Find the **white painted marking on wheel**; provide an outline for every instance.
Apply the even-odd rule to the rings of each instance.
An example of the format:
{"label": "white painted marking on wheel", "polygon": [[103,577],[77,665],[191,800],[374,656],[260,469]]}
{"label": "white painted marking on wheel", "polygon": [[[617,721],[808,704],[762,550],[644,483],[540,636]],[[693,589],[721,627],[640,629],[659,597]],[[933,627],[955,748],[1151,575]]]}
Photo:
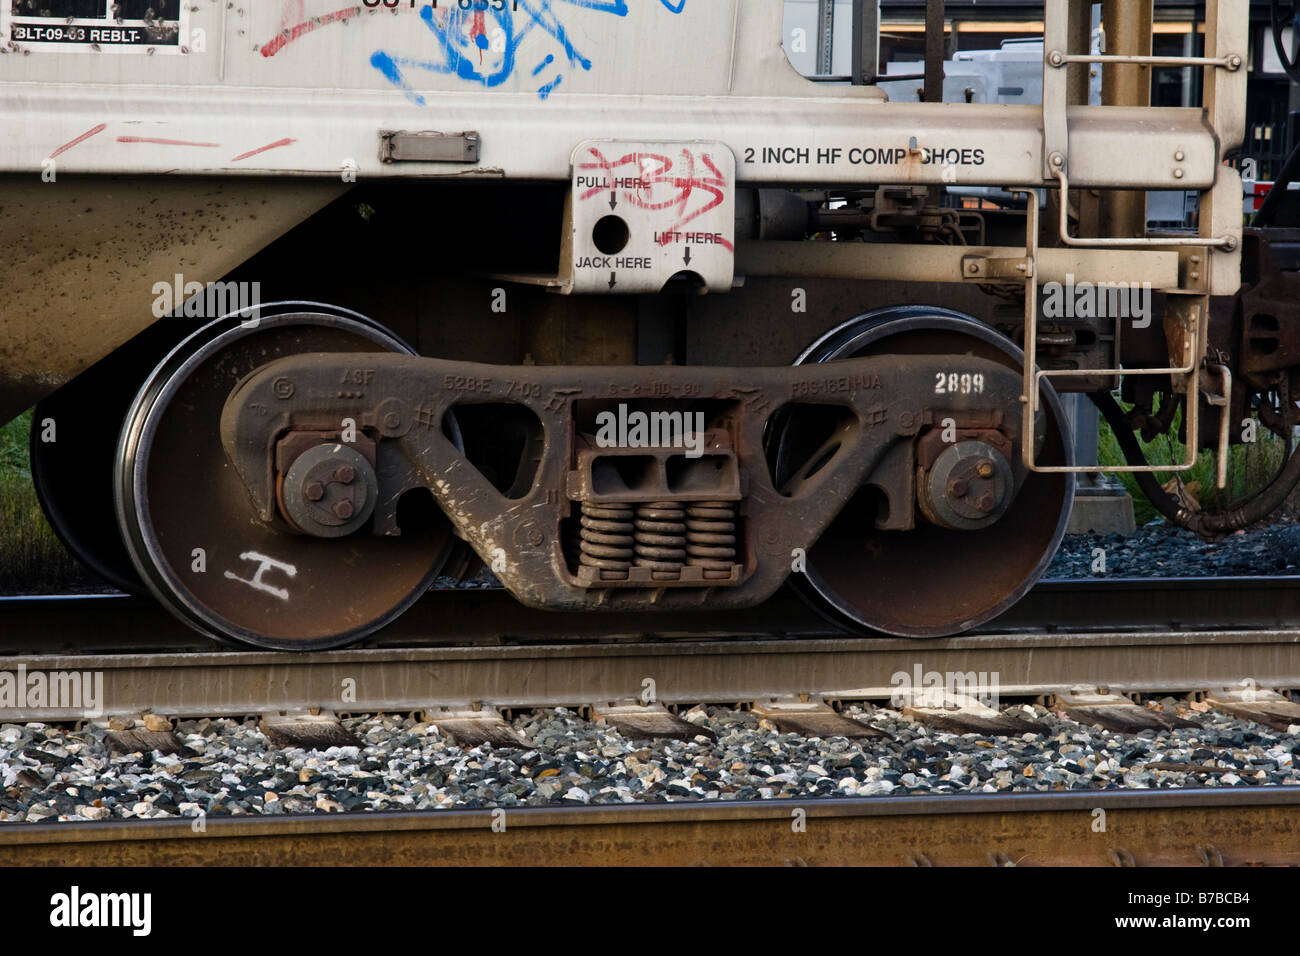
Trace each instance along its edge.
{"label": "white painted marking on wheel", "polygon": [[223,572],[226,578],[242,582],[285,601],[289,600],[289,590],[275,587],[262,581],[263,576],[269,569],[276,569],[284,572],[291,578],[296,576],[296,566],[269,557],[254,551],[248,551],[240,554],[240,560],[259,562],[259,567],[251,579],[242,578],[229,571]]}

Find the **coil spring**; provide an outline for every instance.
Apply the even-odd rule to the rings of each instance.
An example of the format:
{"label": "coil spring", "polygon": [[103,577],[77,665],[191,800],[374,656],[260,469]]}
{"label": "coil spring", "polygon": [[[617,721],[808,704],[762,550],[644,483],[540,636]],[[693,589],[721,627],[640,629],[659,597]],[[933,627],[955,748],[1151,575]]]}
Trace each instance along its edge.
{"label": "coil spring", "polygon": [[631,568],[635,552],[635,533],[632,506],[617,504],[597,505],[583,502],[580,523],[580,561],[582,565],[606,572],[626,572]]}
{"label": "coil spring", "polygon": [[736,539],[735,535],[737,508],[735,502],[717,501],[701,501],[690,505],[687,509],[687,541],[688,563],[692,566],[703,568],[705,578],[721,578],[729,576],[735,563],[736,549]]}
{"label": "coil spring", "polygon": [[635,526],[636,552],[636,565],[658,571],[679,572],[685,565],[687,557],[686,512],[682,502],[652,502],[637,506]]}

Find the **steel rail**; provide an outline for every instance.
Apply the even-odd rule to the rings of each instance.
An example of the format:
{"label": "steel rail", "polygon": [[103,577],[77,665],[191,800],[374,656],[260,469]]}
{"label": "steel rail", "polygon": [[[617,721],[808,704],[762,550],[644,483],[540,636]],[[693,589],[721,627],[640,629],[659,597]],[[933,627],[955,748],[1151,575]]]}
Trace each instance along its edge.
{"label": "steel rail", "polygon": [[341,713],[405,712],[480,704],[502,708],[573,706],[638,698],[652,679],[657,701],[667,704],[731,703],[805,694],[833,700],[883,700],[919,671],[995,676],[1002,699],[1105,687],[1114,692],[1169,693],[1240,687],[1246,678],[1265,688],[1300,688],[1300,628],[1245,631],[985,634],[938,640],[851,637],[763,640],[713,640],[450,647],[365,648],[298,654],[230,651],[226,652],[28,656],[0,664],[0,669],[31,672],[95,675],[99,714],[29,704],[4,710],[4,720],[76,720],[83,716],[134,715],[149,711],[173,717],[244,715],[326,709]]}
{"label": "steel rail", "polygon": [[159,713],[176,718],[322,709],[350,713],[484,705],[505,708],[572,706],[640,697],[648,677],[662,703],[737,702],[803,694],[836,700],[888,700],[903,673],[995,674],[1002,697],[1031,697],[1082,688],[1106,687],[1115,692],[1173,693],[1240,687],[1244,679],[1278,690],[1300,687],[1300,623],[1295,623],[1294,578],[1046,582],[992,630],[942,640],[851,636],[835,631],[790,596],[740,614],[652,615],[543,614],[521,607],[500,590],[431,594],[389,631],[361,646],[328,652],[292,653],[227,649],[192,635],[148,602],[110,596],[65,601],[29,599],[0,602],[6,655],[0,657],[0,670],[88,675],[101,682],[96,709],[72,710],[26,699],[0,713],[5,720],[74,720],[89,716]]}
{"label": "steel rail", "polygon": [[364,813],[205,819],[198,831],[192,819],[8,825],[0,827],[0,865],[40,866],[245,865],[335,866],[342,859],[353,865],[600,865],[605,866],[756,865],[1297,865],[1300,861],[1300,786],[1255,789],[1073,792],[649,804],[564,808]]}

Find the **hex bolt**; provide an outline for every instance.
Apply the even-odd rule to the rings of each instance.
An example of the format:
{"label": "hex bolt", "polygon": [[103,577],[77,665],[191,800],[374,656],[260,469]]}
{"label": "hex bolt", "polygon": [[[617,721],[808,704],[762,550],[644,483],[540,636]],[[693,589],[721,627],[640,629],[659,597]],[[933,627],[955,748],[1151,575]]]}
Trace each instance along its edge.
{"label": "hex bolt", "polygon": [[310,482],[304,487],[303,492],[305,498],[310,501],[320,501],[324,496],[324,486],[319,482]]}
{"label": "hex bolt", "polygon": [[992,494],[986,493],[980,497],[976,503],[976,507],[981,511],[985,513],[993,512],[996,502]]}
{"label": "hex bolt", "polygon": [[339,518],[345,520],[350,518],[354,512],[354,507],[351,501],[346,500],[342,500],[335,503],[332,509],[333,513]]}
{"label": "hex bolt", "polygon": [[987,460],[981,460],[977,466],[977,474],[982,478],[987,479],[992,477],[994,473],[994,466],[992,462]]}
{"label": "hex bolt", "polygon": [[948,483],[948,492],[950,496],[957,498],[963,497],[967,492],[968,488],[966,480],[955,478]]}
{"label": "hex bolt", "polygon": [[335,472],[335,479],[340,483],[345,484],[349,484],[353,482],[355,478],[355,471],[353,467],[345,464],[337,468]]}

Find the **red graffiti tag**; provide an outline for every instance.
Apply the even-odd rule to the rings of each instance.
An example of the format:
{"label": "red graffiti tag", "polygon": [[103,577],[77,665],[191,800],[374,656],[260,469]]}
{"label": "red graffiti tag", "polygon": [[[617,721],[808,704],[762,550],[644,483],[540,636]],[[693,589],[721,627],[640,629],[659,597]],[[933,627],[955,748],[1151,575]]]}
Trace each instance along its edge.
{"label": "red graffiti tag", "polygon": [[471,42],[475,43],[479,50],[480,66],[483,64],[483,50],[487,45],[486,40],[482,43],[478,43],[478,37],[486,37],[487,30],[486,25],[486,13],[481,10],[477,10],[473,13],[471,28],[469,34]]}
{"label": "red graffiti tag", "polygon": [[[700,154],[697,162],[705,168],[705,173],[698,174],[696,153],[684,148],[680,152],[682,170],[674,172],[673,160],[658,154],[636,152],[627,154],[614,161],[607,160],[599,149],[593,147],[588,149],[593,161],[580,164],[581,170],[601,170],[607,175],[610,186],[590,188],[578,197],[582,201],[610,191],[621,192],[623,199],[636,207],[653,211],[674,209],[677,217],[673,224],[663,230],[659,245],[666,245],[674,241],[674,235],[691,222],[715,208],[724,201],[727,181],[707,153]],[[620,179],[636,180],[632,188],[619,188],[614,185]],[[735,247],[730,241],[722,240],[720,244],[730,251]]]}
{"label": "red graffiti tag", "polygon": [[282,13],[282,28],[280,33],[262,45],[260,52],[263,57],[272,57],[285,46],[320,27],[337,21],[349,19],[359,16],[363,10],[358,6],[349,7],[289,25],[289,21],[297,18],[290,15],[294,12],[301,18],[303,11],[302,0],[287,0]]}
{"label": "red graffiti tag", "polygon": [[215,148],[221,145],[217,143],[186,141],[162,138],[127,136],[118,136],[116,142],[131,144],[146,144],[203,147]]}
{"label": "red graffiti tag", "polygon": [[106,124],[101,123],[59,147],[49,154],[49,158],[53,159],[75,146],[106,129]]}
{"label": "red graffiti tag", "polygon": [[230,162],[238,162],[253,156],[269,150],[290,145],[296,142],[296,139],[290,138],[284,138],[279,140],[249,151],[240,154],[230,160]]}

